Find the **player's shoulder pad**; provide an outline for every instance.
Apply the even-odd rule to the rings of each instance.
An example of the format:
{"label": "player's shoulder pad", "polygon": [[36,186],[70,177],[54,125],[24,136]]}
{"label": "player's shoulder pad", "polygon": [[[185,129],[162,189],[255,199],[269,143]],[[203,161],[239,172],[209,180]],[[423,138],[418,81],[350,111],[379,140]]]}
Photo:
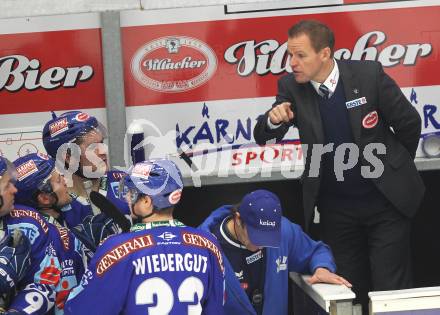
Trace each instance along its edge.
{"label": "player's shoulder pad", "polygon": [[27,206],[16,204],[14,208],[9,214],[10,218],[10,222],[7,224],[18,223],[30,223],[35,224],[46,233],[49,231],[49,227],[48,223],[44,218],[38,211],[33,208]]}
{"label": "player's shoulder pad", "polygon": [[224,269],[223,258],[221,248],[215,236],[211,233],[197,228],[189,227],[184,227],[182,232],[181,232],[183,244],[189,246],[194,246],[200,248],[205,248],[215,256],[220,266],[220,268],[224,273]]}
{"label": "player's shoulder pad", "polygon": [[27,206],[16,204],[13,209],[10,213],[7,222],[8,232],[18,228],[26,235],[33,245],[35,241],[40,235],[47,235],[49,231],[49,223],[39,214],[37,210]]}
{"label": "player's shoulder pad", "polygon": [[213,241],[217,244],[217,237],[216,239],[215,235],[208,231],[203,230],[199,228],[186,226],[183,229],[188,232],[197,234],[205,237]]}
{"label": "player's shoulder pad", "polygon": [[102,276],[109,270],[132,253],[155,245],[152,234],[148,233],[142,233],[132,232],[123,234],[115,235],[106,239],[106,240],[98,249],[95,255],[96,259],[96,269],[95,271],[98,276]]}

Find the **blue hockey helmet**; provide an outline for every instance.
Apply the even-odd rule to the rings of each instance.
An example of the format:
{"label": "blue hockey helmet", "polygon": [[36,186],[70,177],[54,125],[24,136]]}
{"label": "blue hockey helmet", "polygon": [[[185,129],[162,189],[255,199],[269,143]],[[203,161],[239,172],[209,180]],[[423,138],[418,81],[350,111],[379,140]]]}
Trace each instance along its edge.
{"label": "blue hockey helmet", "polygon": [[52,111],[52,119],[46,123],[43,129],[43,144],[47,152],[51,157],[56,158],[57,150],[64,144],[74,142],[79,138],[92,130],[100,130],[105,138],[105,129],[94,116],[91,116],[86,113],[79,111],[68,111],[58,116]]}
{"label": "blue hockey helmet", "polygon": [[52,188],[49,181],[50,178],[55,169],[55,160],[44,154],[40,153],[32,153],[14,160],[14,164],[17,170],[17,178],[16,187],[18,191],[14,199],[19,203],[32,206],[35,205],[35,194],[40,191],[48,193],[52,193]]}
{"label": "blue hockey helmet", "polygon": [[15,180],[16,178],[16,170],[13,164],[7,158],[0,156],[0,179],[2,179],[5,174],[9,174],[12,180]]}
{"label": "blue hockey helmet", "polygon": [[131,167],[127,172],[126,176],[121,179],[119,189],[119,198],[125,200],[127,193],[129,193],[132,203],[136,202],[140,196],[145,195],[149,196],[152,200],[154,210],[159,210],[175,206],[180,200],[183,187],[182,176],[180,171],[173,161],[162,159],[139,162]]}

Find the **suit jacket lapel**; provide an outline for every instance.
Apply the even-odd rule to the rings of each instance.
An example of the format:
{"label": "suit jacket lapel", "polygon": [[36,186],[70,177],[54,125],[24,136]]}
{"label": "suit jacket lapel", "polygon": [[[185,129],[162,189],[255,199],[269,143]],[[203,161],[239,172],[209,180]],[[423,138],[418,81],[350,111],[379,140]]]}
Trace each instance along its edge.
{"label": "suit jacket lapel", "polygon": [[[356,76],[354,76],[350,68],[348,67],[347,63],[338,61],[338,65],[340,74],[340,78],[344,86],[345,97],[347,102],[356,99],[360,98],[362,96],[362,92],[360,88],[359,82]],[[361,105],[348,109],[350,123],[351,125],[354,140],[357,145],[360,145],[361,129],[364,105]]]}

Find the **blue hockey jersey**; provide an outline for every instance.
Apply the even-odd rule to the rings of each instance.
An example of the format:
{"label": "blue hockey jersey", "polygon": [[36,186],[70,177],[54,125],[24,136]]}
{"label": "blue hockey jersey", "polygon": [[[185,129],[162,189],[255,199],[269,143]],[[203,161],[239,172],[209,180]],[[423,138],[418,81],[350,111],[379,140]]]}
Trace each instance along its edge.
{"label": "blue hockey jersey", "polygon": [[173,314],[177,315],[188,314],[223,314],[224,282],[222,255],[215,237],[210,234],[197,229],[185,226],[176,220],[135,225],[129,233],[109,237],[98,249],[81,281],[81,284],[70,293],[65,309],[65,314],[92,314],[96,315],[127,314]]}
{"label": "blue hockey jersey", "polygon": [[31,267],[19,285],[20,290],[12,302],[10,308],[30,314],[45,314],[55,303],[55,307],[52,313],[62,314],[65,300],[73,287],[77,286],[84,272],[83,253],[83,246],[68,229],[48,222],[45,218],[32,208],[16,204],[14,209],[3,220],[7,227],[8,234],[18,227],[31,242]]}
{"label": "blue hockey jersey", "polygon": [[118,198],[118,194],[119,182],[125,173],[121,171],[108,171],[105,176],[101,178],[99,189],[99,193],[105,196],[125,215],[130,215],[130,211],[128,203]]}
{"label": "blue hockey jersey", "polygon": [[79,197],[71,192],[72,202],[68,204],[61,208],[61,218],[65,223],[66,227],[72,228],[82,223],[84,219],[87,215],[91,215],[93,214],[91,205],[86,198]]}

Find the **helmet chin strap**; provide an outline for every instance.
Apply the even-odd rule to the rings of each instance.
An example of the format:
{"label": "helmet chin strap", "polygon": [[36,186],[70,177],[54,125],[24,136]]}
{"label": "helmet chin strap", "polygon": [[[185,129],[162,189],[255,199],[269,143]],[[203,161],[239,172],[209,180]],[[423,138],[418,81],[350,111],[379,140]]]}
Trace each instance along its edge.
{"label": "helmet chin strap", "polygon": [[52,193],[47,193],[50,195],[54,197],[55,201],[52,205],[42,206],[37,206],[36,208],[39,210],[51,210],[51,209],[55,210],[55,211],[60,213],[62,207],[61,207],[58,205],[59,199],[55,192],[50,192]]}
{"label": "helmet chin strap", "polygon": [[148,214],[143,216],[136,213],[134,209],[134,204],[139,201],[139,200],[142,195],[139,195],[136,200],[133,204],[132,209],[132,213],[136,216],[136,220],[140,221],[138,222],[143,222],[141,221],[150,217],[156,213],[156,212],[153,206],[152,212]]}
{"label": "helmet chin strap", "polygon": [[135,212],[134,207],[132,211],[135,216],[136,216],[136,220],[140,221],[138,222],[143,222],[141,221],[150,217],[156,213],[156,212],[153,208],[152,212],[144,216],[140,215],[139,215],[136,213]]}

